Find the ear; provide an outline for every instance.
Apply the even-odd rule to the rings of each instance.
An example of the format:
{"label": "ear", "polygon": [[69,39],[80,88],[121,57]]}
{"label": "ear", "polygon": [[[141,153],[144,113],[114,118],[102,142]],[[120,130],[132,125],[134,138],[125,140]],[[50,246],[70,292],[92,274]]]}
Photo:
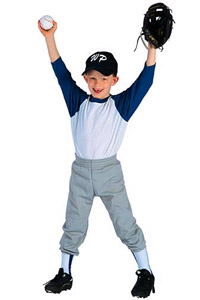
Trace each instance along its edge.
{"label": "ear", "polygon": [[113,86],[119,81],[119,77],[115,76],[114,78],[113,76],[112,85]]}
{"label": "ear", "polygon": [[88,82],[88,77],[86,73],[84,74],[83,75],[83,76],[85,80],[87,84]]}

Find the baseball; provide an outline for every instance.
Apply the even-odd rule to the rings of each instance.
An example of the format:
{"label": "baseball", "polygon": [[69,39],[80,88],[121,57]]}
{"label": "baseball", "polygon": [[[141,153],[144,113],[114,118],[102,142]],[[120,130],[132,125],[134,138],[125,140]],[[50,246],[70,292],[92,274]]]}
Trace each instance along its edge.
{"label": "baseball", "polygon": [[47,15],[43,16],[40,20],[41,26],[44,30],[48,30],[52,28],[53,26],[53,18],[51,16]]}

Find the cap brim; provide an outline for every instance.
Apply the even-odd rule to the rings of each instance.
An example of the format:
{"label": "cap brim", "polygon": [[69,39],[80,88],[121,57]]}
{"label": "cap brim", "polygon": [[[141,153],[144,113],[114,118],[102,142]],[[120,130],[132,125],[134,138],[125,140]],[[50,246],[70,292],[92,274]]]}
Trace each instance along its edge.
{"label": "cap brim", "polygon": [[99,67],[101,66],[97,67],[93,66],[93,67],[86,68],[86,70],[81,74],[83,75],[89,71],[94,70],[95,70],[106,76],[109,76],[114,73],[113,70],[109,70],[104,68]]}

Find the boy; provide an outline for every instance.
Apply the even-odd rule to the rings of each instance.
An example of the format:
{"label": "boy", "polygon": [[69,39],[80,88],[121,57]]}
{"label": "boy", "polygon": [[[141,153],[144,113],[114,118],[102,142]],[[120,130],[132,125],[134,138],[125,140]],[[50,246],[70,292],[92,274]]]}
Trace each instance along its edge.
{"label": "boy", "polygon": [[73,256],[79,254],[78,248],[83,242],[87,233],[89,213],[95,196],[101,197],[113,223],[116,233],[132,252],[140,269],[136,272],[138,276],[137,281],[131,292],[132,296],[143,297],[148,297],[154,289],[154,276],[149,265],[148,256],[143,233],[133,216],[129,201],[127,196],[120,162],[116,157],[123,138],[127,123],[151,86],[153,81],[155,65],[156,49],[149,44],[147,60],[143,70],[137,80],[126,91],[114,96],[110,94],[111,87],[118,83],[117,71],[118,65],[113,55],[108,52],[96,52],[87,59],[83,75],[91,94],[89,95],[76,85],[61,58],[56,47],[54,35],[58,24],[54,21],[53,28],[48,31],[43,30],[38,20],[38,27],[45,38],[51,63],[64,97],[71,119],[71,124],[75,150],[75,160],[72,164],[72,169],[66,215],[66,219],[63,229],[64,233],[60,242],[60,248],[62,255],[62,264],[57,275],[45,285],[46,292],[59,293],[64,290],[71,289],[73,281],[71,273],[71,267]]}

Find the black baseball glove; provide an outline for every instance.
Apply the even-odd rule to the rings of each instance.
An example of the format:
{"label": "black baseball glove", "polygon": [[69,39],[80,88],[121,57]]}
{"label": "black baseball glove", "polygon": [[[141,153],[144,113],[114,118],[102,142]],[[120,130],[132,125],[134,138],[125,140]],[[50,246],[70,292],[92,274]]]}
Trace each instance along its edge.
{"label": "black baseball glove", "polygon": [[139,40],[141,38],[146,48],[148,47],[146,45],[142,38],[142,36],[144,36],[146,41],[150,42],[155,48],[159,48],[163,51],[163,46],[169,38],[171,34],[173,27],[173,22],[176,23],[174,22],[172,14],[171,15],[172,10],[168,8],[165,4],[161,3],[157,3],[155,4],[150,6],[144,18],[142,30],[140,35],[138,38],[136,47],[134,51],[136,51]]}

